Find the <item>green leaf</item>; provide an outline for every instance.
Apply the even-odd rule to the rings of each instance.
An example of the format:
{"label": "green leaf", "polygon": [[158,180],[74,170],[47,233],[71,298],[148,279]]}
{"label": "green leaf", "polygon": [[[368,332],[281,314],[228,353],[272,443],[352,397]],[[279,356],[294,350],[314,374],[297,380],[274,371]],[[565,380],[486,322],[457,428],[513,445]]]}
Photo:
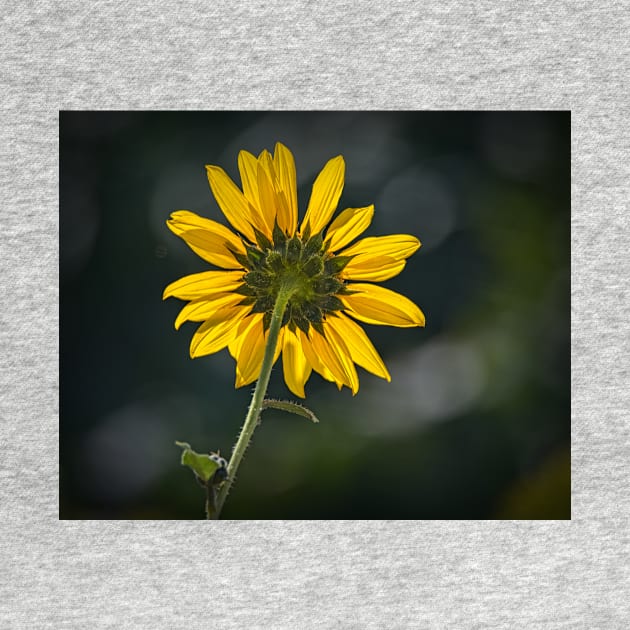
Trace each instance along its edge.
{"label": "green leaf", "polygon": [[299,415],[308,419],[315,423],[319,423],[319,421],[315,414],[309,409],[297,403],[290,401],[270,399],[265,399],[262,405],[263,409],[268,408],[272,408],[281,410],[298,415]]}
{"label": "green leaf", "polygon": [[183,449],[181,460],[181,464],[188,467],[201,479],[206,483],[211,478],[219,467],[219,464],[212,460],[208,454],[200,454],[195,452],[188,443],[175,441],[175,444]]}

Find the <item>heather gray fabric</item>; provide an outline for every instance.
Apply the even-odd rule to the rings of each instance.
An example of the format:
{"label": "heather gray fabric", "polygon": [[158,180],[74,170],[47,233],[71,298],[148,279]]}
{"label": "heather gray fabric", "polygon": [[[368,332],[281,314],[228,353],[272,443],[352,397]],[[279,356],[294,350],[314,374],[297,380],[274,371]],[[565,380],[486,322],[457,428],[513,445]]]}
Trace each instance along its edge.
{"label": "heather gray fabric", "polygon": [[[457,4],[440,2],[342,3],[216,2],[42,2],[3,3],[1,177],[2,186],[2,243],[1,412],[0,628],[115,628],[627,628],[630,619],[628,557],[628,354],[628,280],[630,268],[626,235],[630,154],[628,141],[629,3],[558,2]],[[58,110],[67,108],[266,109],[288,108],[425,109],[571,109],[573,113],[573,521],[550,522],[75,522],[58,520]]]}

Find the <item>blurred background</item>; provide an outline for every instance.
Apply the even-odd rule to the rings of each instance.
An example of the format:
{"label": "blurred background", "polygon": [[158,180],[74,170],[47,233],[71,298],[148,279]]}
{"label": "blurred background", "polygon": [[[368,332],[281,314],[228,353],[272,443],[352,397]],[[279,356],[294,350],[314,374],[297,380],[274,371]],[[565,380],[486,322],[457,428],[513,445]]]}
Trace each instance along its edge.
{"label": "blurred background", "polygon": [[[197,324],[187,323],[176,333],[172,324],[183,302],[161,299],[163,288],[175,279],[210,268],[164,226],[170,212],[183,208],[225,223],[209,189],[204,164],[219,164],[240,184],[236,158],[241,148],[256,153],[283,141],[296,157],[300,211],[303,215],[315,176],[330,157],[344,154],[347,178],[339,209],[375,204],[375,219],[365,235],[413,233],[424,243],[401,275],[383,284],[415,300],[426,314],[427,328],[403,329],[363,325],[391,371],[391,384],[360,370],[360,391],[355,397],[312,374],[305,403],[322,419],[319,425],[279,411],[266,410],[222,515],[227,519],[568,519],[570,515],[570,118],[569,112],[236,112],[60,112],[61,413],[60,418],[60,519],[202,519],[204,493],[181,463],[175,440],[187,441],[200,453],[218,449],[229,456],[245,414],[253,387],[234,390],[234,362],[226,351],[192,361],[188,344]],[[295,399],[285,387],[278,361],[267,395]]]}

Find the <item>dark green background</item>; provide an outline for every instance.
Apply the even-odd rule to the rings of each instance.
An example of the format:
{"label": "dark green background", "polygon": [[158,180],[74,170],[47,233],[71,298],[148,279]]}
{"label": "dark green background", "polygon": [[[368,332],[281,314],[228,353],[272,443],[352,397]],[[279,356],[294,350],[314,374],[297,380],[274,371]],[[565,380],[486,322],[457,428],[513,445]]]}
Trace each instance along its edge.
{"label": "dark green background", "polygon": [[[384,284],[412,298],[427,315],[425,330],[364,326],[393,374],[390,385],[360,370],[361,386],[356,398],[313,375],[307,385],[306,404],[322,418],[319,425],[277,411],[266,411],[222,515],[226,518],[413,519],[570,518],[570,114],[566,112],[404,113],[60,112],[61,339],[60,517],[75,519],[203,519],[203,492],[180,464],[175,439],[190,442],[196,450],[231,451],[253,388],[233,389],[234,363],[227,351],[192,361],[187,351],[195,323],[172,329],[181,301],[161,301],[163,287],[179,277],[209,268],[164,226],[171,211],[184,208],[225,223],[209,190],[204,164],[219,164],[238,181],[237,156],[241,148],[256,153],[282,140],[295,154],[300,212],[304,212],[314,177],[329,158],[341,153],[346,159],[346,184],[339,209],[376,204],[375,218],[366,235],[411,233],[424,243],[402,274]],[[290,397],[278,362],[271,379],[269,396]]]}

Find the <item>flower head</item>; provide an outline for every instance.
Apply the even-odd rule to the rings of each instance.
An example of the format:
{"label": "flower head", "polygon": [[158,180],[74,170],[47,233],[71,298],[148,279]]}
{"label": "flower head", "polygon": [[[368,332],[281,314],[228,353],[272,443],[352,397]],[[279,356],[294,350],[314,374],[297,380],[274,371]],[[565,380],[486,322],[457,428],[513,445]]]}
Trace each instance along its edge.
{"label": "flower head", "polygon": [[343,189],[345,165],[342,155],[329,160],[315,180],[305,216],[298,227],[297,183],[293,156],[285,146],[277,142],[273,157],[266,149],[258,157],[241,150],[238,160],[242,191],[219,166],[207,166],[208,179],[216,201],[236,233],[216,222],[185,210],[174,212],[166,225],[203,259],[220,270],[206,271],[181,278],[164,289],[164,298],[173,297],[188,301],[175,320],[176,330],[185,321],[203,322],[193,336],[189,350],[192,358],[212,354],[226,347],[236,361],[236,388],[254,382],[260,373],[271,316],[278,293],[289,288],[290,296],[284,315],[275,359],[282,353],[284,379],[291,391],[304,398],[304,386],[313,369],[326,379],[357,393],[359,385],[355,364],[384,379],[391,380],[384,363],[357,320],[371,324],[405,327],[424,326],[424,315],[414,303],[398,293],[371,283],[387,280],[401,272],[408,258],[421,246],[417,238],[407,235],[369,237],[353,242],[370,224],[375,207],[346,208],[331,222]]}

